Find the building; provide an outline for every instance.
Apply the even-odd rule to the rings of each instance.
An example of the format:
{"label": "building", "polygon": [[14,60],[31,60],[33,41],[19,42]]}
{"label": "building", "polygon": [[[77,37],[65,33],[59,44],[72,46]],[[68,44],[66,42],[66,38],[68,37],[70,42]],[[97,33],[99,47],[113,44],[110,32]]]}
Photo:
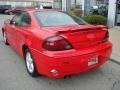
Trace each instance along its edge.
{"label": "building", "polygon": [[108,25],[111,27],[116,26],[120,26],[120,0],[109,0],[109,4],[108,13]]}
{"label": "building", "polygon": [[63,10],[63,11],[67,11],[69,12],[71,8],[76,6],[80,8],[83,12],[82,14],[84,15],[88,15],[91,14],[92,9],[95,8],[99,8],[99,9],[103,15],[107,17],[108,19],[108,25],[111,27],[116,26],[120,26],[120,0],[0,0],[0,5],[11,5],[13,7],[31,7],[43,5],[46,6],[50,6],[56,9]]}
{"label": "building", "polygon": [[68,0],[61,0],[62,4],[61,2],[62,6],[61,5],[62,9],[63,10],[67,10],[67,7],[74,7],[75,3],[77,6],[81,6],[80,7],[83,11],[83,15],[88,15],[92,12],[91,11],[94,7],[98,7],[103,14],[102,15],[106,16],[108,19],[108,25],[109,27],[120,26],[120,0],[70,0],[68,1],[72,3],[70,4],[71,3],[67,4],[66,4]]}
{"label": "building", "polygon": [[83,15],[89,15],[91,12],[92,8],[97,6],[102,9],[105,8],[107,12],[108,10],[108,1],[110,0],[55,0],[53,1],[54,5],[53,3],[54,7],[54,8],[61,9],[65,11],[67,11],[71,9],[69,8],[75,7],[75,6],[80,8],[83,12]]}
{"label": "building", "polygon": [[53,6],[53,0],[0,0],[0,5],[11,5],[13,7],[31,7],[40,5],[49,6]]}
{"label": "building", "polygon": [[64,11],[68,11],[73,7],[75,6],[75,3],[80,6],[80,7],[84,12],[84,0],[53,0],[53,7],[59,9],[63,10]]}

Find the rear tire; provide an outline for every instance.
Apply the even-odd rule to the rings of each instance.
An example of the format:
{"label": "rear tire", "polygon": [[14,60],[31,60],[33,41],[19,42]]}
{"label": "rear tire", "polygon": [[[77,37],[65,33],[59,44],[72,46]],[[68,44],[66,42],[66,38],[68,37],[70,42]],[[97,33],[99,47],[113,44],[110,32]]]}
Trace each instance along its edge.
{"label": "rear tire", "polygon": [[31,53],[29,49],[26,49],[25,52],[25,65],[28,72],[30,76],[35,77],[39,76],[38,75],[38,72],[36,66],[34,62],[34,60]]}
{"label": "rear tire", "polygon": [[3,40],[6,45],[9,45],[7,38],[7,36],[5,32],[3,30]]}

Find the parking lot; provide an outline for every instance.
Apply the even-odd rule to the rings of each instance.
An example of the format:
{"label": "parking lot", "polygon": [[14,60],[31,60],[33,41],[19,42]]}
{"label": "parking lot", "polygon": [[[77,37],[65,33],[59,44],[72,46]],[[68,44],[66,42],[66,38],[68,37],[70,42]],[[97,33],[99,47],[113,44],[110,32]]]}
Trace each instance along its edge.
{"label": "parking lot", "polygon": [[[70,78],[63,79],[65,78],[57,79],[51,79],[44,76],[40,76],[36,78],[33,78],[28,75],[25,67],[23,58],[22,58],[18,55],[14,49],[9,46],[7,46],[3,43],[2,38],[2,34],[0,30],[0,90],[120,90],[120,65],[117,64],[110,61],[106,62],[104,65],[97,69],[84,73],[78,75],[74,75]],[[2,27],[4,20],[12,17],[13,16],[4,15],[0,15],[0,28]]]}

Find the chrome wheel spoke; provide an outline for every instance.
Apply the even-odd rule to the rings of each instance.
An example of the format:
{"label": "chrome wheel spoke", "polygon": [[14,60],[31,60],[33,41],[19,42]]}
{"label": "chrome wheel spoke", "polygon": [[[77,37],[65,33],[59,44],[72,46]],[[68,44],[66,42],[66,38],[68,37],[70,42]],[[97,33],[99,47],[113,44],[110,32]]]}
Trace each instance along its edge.
{"label": "chrome wheel spoke", "polygon": [[3,37],[5,44],[6,42],[6,35],[4,31]]}
{"label": "chrome wheel spoke", "polygon": [[30,53],[28,52],[26,55],[26,61],[27,67],[29,72],[32,73],[34,72],[34,67],[33,60]]}

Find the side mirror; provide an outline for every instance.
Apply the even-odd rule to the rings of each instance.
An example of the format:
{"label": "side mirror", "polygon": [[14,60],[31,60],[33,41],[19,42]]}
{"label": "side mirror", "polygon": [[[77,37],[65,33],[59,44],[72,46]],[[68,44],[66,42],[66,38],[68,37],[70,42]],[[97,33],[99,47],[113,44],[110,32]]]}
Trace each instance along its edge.
{"label": "side mirror", "polygon": [[8,19],[4,21],[4,24],[10,24],[11,20],[9,19]]}
{"label": "side mirror", "polygon": [[10,24],[14,25],[18,25],[17,24],[15,21],[11,21]]}

